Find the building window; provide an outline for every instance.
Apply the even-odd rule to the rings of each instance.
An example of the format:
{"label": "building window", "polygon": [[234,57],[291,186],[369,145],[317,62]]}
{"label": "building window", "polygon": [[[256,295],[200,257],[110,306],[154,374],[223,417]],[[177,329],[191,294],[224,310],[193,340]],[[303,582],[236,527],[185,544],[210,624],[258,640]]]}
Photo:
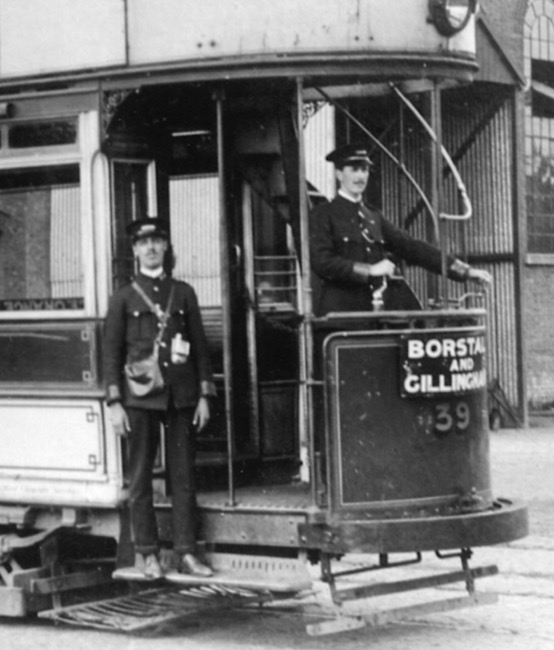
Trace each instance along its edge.
{"label": "building window", "polygon": [[529,5],[525,21],[525,69],[529,89],[526,100],[525,119],[526,146],[525,151],[526,186],[528,225],[528,250],[529,254],[554,255],[554,2],[550,0],[532,0]]}

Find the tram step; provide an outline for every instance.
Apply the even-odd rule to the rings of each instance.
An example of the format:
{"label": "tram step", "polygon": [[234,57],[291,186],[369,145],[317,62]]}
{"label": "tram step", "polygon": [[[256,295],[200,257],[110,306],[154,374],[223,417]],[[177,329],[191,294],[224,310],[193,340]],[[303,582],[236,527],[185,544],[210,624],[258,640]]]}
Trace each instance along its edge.
{"label": "tram step", "polygon": [[[281,594],[289,594],[309,590],[312,586],[312,579],[310,575],[304,558],[291,558],[215,552],[206,554],[207,561],[214,571],[213,575],[204,577],[180,573],[170,569],[158,582],[162,580],[186,587],[204,585],[209,585],[233,588],[240,588],[271,592]],[[133,567],[117,569],[113,574],[114,579],[119,580],[145,582],[144,574]]]}
{"label": "tram step", "polygon": [[207,553],[206,557],[214,572],[213,576],[205,578],[174,572],[170,572],[166,577],[168,581],[184,585],[207,584],[261,590],[266,590],[276,593],[295,593],[312,588],[312,579],[310,575],[304,558],[286,558],[282,557],[250,555],[235,553]]}

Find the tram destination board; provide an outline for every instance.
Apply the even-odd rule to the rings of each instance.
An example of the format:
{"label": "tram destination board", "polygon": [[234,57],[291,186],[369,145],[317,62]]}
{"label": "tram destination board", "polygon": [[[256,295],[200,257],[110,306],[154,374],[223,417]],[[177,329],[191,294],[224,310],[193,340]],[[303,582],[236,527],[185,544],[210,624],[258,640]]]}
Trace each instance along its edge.
{"label": "tram destination board", "polygon": [[401,340],[400,371],[400,395],[405,398],[422,397],[435,397],[443,395],[461,395],[480,391],[487,387],[486,371],[484,361],[486,348],[484,332],[472,330],[470,331],[442,333],[434,332],[425,332],[403,336]]}

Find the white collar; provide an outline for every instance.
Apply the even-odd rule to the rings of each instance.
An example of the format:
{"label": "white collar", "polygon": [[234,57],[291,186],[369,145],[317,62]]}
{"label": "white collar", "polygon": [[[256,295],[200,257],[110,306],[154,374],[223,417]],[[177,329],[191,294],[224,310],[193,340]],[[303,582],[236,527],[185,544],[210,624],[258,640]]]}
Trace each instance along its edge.
{"label": "white collar", "polygon": [[343,198],[347,200],[352,203],[359,204],[357,203],[362,203],[362,196],[358,199],[354,199],[341,188],[338,189],[338,194]]}
{"label": "white collar", "polygon": [[163,266],[153,270],[147,269],[141,267],[140,272],[141,274],[153,279],[159,279],[164,273],[164,271]]}

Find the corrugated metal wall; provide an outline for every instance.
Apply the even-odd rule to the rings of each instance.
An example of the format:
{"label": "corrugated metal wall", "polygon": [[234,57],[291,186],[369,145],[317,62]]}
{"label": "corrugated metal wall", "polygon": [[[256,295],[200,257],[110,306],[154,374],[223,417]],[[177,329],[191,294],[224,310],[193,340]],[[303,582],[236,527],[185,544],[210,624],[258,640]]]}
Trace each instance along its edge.
{"label": "corrugated metal wall", "polygon": [[[474,215],[467,227],[467,252],[479,262],[479,257],[491,262],[481,265],[492,273],[494,280],[488,298],[490,342],[489,347],[489,377],[498,378],[511,403],[519,406],[518,385],[516,290],[516,262],[514,232],[513,196],[512,189],[514,183],[512,126],[514,117],[511,101],[507,98],[495,97],[472,103],[461,119],[445,119],[445,143],[453,153],[461,148],[464,153],[458,165],[473,201]],[[464,146],[464,140],[469,140],[469,146]]]}
{"label": "corrugated metal wall", "polygon": [[[454,114],[445,105],[444,130],[445,146],[455,155],[460,155],[458,165],[473,203],[474,216],[468,224],[465,233],[467,253],[476,263],[493,274],[493,284],[487,296],[487,306],[489,313],[489,378],[498,378],[511,403],[520,407],[518,391],[518,332],[516,308],[516,259],[514,225],[513,187],[515,183],[513,157],[513,105],[508,96],[478,96]],[[455,234],[453,250],[461,250],[459,234]],[[450,182],[450,205],[455,195]]]}
{"label": "corrugated metal wall", "polygon": [[[513,122],[512,103],[508,97],[466,90],[463,95],[458,91],[452,95],[445,94],[443,104],[443,143],[458,166],[472,202],[474,214],[469,223],[448,223],[445,244],[448,251],[460,255],[467,255],[474,265],[489,271],[494,279],[486,298],[486,306],[489,312],[489,379],[498,378],[512,405],[521,407],[518,386],[518,360],[516,298],[516,264],[512,188],[514,183],[512,126]],[[382,173],[383,207],[386,214],[398,223],[418,204],[418,198],[412,188],[406,188],[403,203],[398,188],[397,171],[391,163],[383,161]],[[406,165],[423,187],[427,189],[424,149],[430,146],[429,139],[421,135],[421,130],[412,118],[406,115]],[[443,186],[445,211],[455,213],[461,212],[453,176],[447,175]],[[417,269],[407,269],[407,276],[420,295],[425,296],[427,291],[427,274]],[[409,230],[412,235],[429,239],[423,210],[415,210],[416,218]],[[448,284],[449,296],[455,298],[472,289],[470,285]],[[398,135],[388,137],[392,142]]]}

